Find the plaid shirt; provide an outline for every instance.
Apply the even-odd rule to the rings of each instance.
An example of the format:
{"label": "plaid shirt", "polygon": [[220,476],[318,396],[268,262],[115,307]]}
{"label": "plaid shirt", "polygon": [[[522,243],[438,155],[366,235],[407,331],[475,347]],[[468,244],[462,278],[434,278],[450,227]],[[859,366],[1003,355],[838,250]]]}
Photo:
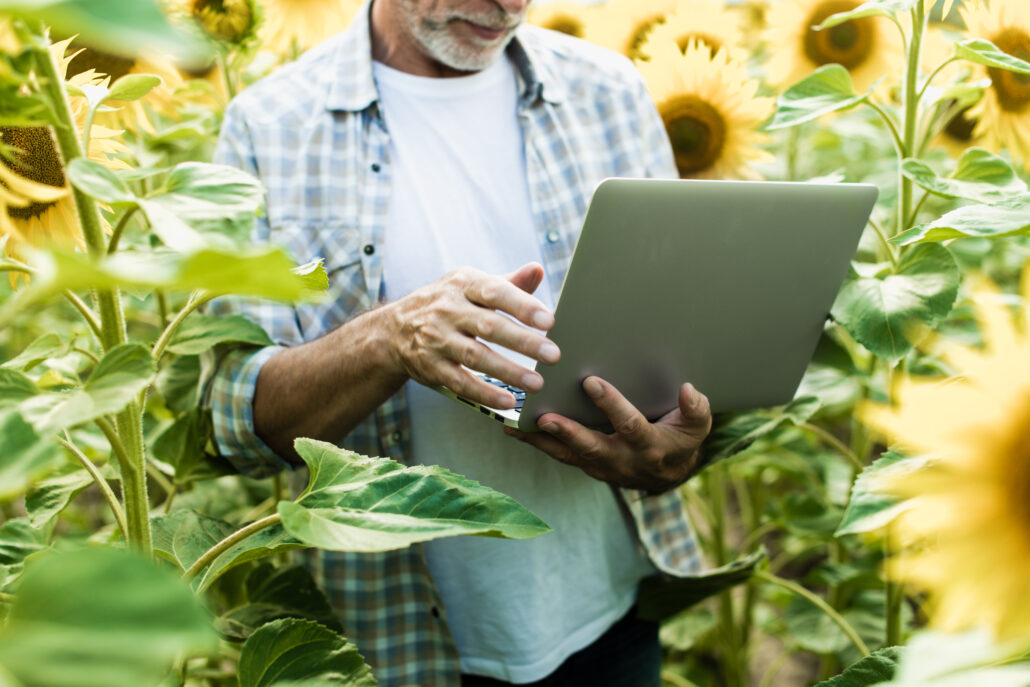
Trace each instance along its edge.
{"label": "plaid shirt", "polygon": [[[261,179],[267,191],[267,217],[258,220],[253,240],[284,245],[299,262],[323,257],[329,276],[329,297],[320,303],[291,306],[229,298],[213,303],[215,314],[243,313],[264,327],[278,346],[220,351],[206,359],[205,402],[212,408],[218,449],[246,474],[262,477],[289,466],[254,433],[252,399],[260,367],[281,348],[313,340],[377,304],[382,294],[383,244],[390,190],[389,134],[380,111],[372,70],[367,2],[349,29],[242,93],[228,106],[215,160],[241,168]],[[635,68],[621,56],[559,34],[523,25],[506,53],[516,66],[519,95],[518,105],[533,215],[551,289],[558,294],[594,187],[606,177],[676,177],[672,152],[661,121]],[[346,633],[371,664],[381,685],[459,685],[459,664],[440,599],[427,570],[421,545],[380,554],[313,553],[313,570],[341,617]],[[618,490],[636,524],[640,540],[658,570],[677,576],[699,572],[702,559],[677,491],[653,497],[636,491]],[[401,391],[356,427],[340,444],[363,454],[388,456],[406,463],[409,447],[407,407]]]}

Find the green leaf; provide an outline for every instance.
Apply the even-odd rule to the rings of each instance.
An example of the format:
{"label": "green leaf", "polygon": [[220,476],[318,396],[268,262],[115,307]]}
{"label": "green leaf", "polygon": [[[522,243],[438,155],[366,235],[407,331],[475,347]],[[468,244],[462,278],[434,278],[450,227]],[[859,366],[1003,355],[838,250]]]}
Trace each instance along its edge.
{"label": "green leaf", "polygon": [[930,223],[915,227],[892,238],[890,242],[902,245],[938,242],[952,239],[972,237],[993,239],[1021,235],[1030,235],[1030,195],[990,205],[965,206],[950,212]]}
{"label": "green leaf", "polygon": [[147,200],[139,200],[139,206],[146,217],[152,231],[165,245],[174,250],[186,253],[207,248],[210,242],[203,235],[188,224],[175,213],[164,206]]}
{"label": "green leaf", "polygon": [[185,320],[173,337],[167,348],[169,352],[182,355],[199,355],[222,343],[241,343],[259,346],[268,346],[274,343],[260,326],[245,317],[237,315],[225,317],[218,317],[196,313]]}
{"label": "green leaf", "polygon": [[801,424],[808,421],[820,408],[820,401],[812,395],[796,399],[773,414],[766,412],[747,414],[719,414],[715,419],[712,429],[703,445],[702,453],[705,465],[736,455],[745,450],[758,440],[788,424]]}
{"label": "green leaf", "polygon": [[1011,687],[1025,687],[1030,684],[1030,665],[1024,662],[1013,665],[999,665],[1006,660],[1011,660],[1011,647],[1007,649],[994,642],[985,631],[960,633],[949,633],[923,632],[913,637],[902,651],[901,660],[896,671],[894,680],[880,684],[879,687],[966,687],[970,686]]}
{"label": "green leaf", "polygon": [[365,457],[324,442],[301,438],[296,440],[295,448],[310,470],[310,483],[298,503],[283,501],[277,506],[285,529],[298,539],[311,546],[338,551],[373,552],[403,548],[415,543],[455,535],[473,535],[520,539],[532,538],[551,531],[546,524],[511,498],[437,466],[404,466],[387,458]]}
{"label": "green leaf", "polygon": [[35,340],[16,357],[5,362],[0,366],[17,370],[28,371],[47,359],[63,355],[68,348],[58,335],[53,333],[43,335]]}
{"label": "green leaf", "polygon": [[43,440],[15,408],[0,412],[0,438],[3,448],[0,452],[0,502],[20,495],[36,480],[51,471],[60,457],[59,447],[48,438]]}
{"label": "green leaf", "polygon": [[777,110],[766,130],[773,130],[790,127],[813,120],[830,113],[848,109],[861,103],[867,95],[855,93],[849,72],[839,64],[829,64],[821,67],[807,77],[792,86],[779,97]]}
{"label": "green leaf", "polygon": [[156,386],[169,409],[176,413],[186,413],[199,403],[199,385],[200,365],[199,356],[180,356],[175,358],[161,369],[156,380]]}
{"label": "green leaf", "polygon": [[[225,521],[190,510],[178,510],[166,515],[151,518],[153,545],[156,553],[175,563],[184,571],[190,567],[209,549],[240,528]],[[276,525],[261,531],[241,541],[214,560],[193,583],[198,590],[204,589],[222,574],[239,564],[299,548],[305,548],[304,544],[289,536],[281,526]]]}
{"label": "green leaf", "polygon": [[291,618],[274,621],[263,626],[251,635],[242,647],[238,669],[239,687],[270,687],[282,681],[296,681],[323,678],[334,684],[356,687],[374,687],[377,683],[356,647],[338,634],[315,622]]}
{"label": "green leaf", "polygon": [[9,407],[39,394],[40,390],[34,382],[22,372],[4,367],[0,367],[0,407]]}
{"label": "green leaf", "polygon": [[219,456],[207,454],[206,448],[212,433],[211,410],[199,407],[194,407],[189,409],[157,436],[152,445],[152,455],[157,459],[169,464],[174,468],[176,485],[228,475],[236,472],[228,461]]}
{"label": "green leaf", "polygon": [[23,517],[9,520],[0,525],[0,565],[8,566],[13,569],[18,568],[28,556],[43,550],[47,546],[48,530],[44,528],[37,528],[32,526],[28,518]]}
{"label": "green leaf", "polygon": [[915,6],[916,2],[922,0],[870,0],[852,10],[844,12],[840,12],[830,16],[818,26],[814,27],[814,30],[826,30],[852,20],[875,16],[891,16],[895,13],[902,12],[907,12]]}
{"label": "green leaf", "polygon": [[66,169],[70,181],[77,189],[104,203],[117,207],[123,207],[134,206],[137,202],[137,198],[125,182],[111,170],[95,161],[81,157],[73,160]]}
{"label": "green leaf", "polygon": [[116,346],[108,351],[94,370],[82,388],[67,392],[52,392],[40,394],[21,402],[20,409],[39,432],[49,432],[86,422],[123,409],[142,391],[149,385],[156,372],[155,365],[148,349],[140,344],[128,343]]}
{"label": "green leaf", "polygon": [[907,505],[877,489],[878,483],[886,477],[915,471],[924,467],[929,460],[922,458],[908,458],[892,450],[886,452],[877,460],[861,472],[854,483],[849,502],[835,536],[872,532],[881,529],[907,509]]}
{"label": "green leaf", "polygon": [[258,628],[266,623],[288,617],[305,619],[317,622],[336,632],[343,632],[343,628],[324,593],[317,586],[310,572],[304,566],[294,565],[277,568],[268,563],[261,563],[252,569],[247,576],[245,584],[248,603],[224,614],[217,624],[221,632],[236,641],[243,641]]}
{"label": "green leaf", "polygon": [[107,97],[108,100],[134,101],[145,96],[162,83],[161,77],[150,74],[133,73],[124,75],[113,84]]}
{"label": "green leaf", "polygon": [[818,683],[815,687],[869,687],[889,680],[894,676],[901,654],[901,647],[885,647],[873,652],[870,656],[864,657],[844,670],[844,672],[827,680]]}
{"label": "green leaf", "polygon": [[1003,51],[990,41],[985,39],[977,38],[955,42],[955,56],[976,63],[990,67],[1011,71],[1022,74],[1030,74],[1030,63],[1020,59]]}
{"label": "green leaf", "polygon": [[43,527],[47,525],[65,509],[78,494],[93,483],[93,477],[84,469],[79,469],[49,479],[36,485],[27,495],[25,501],[25,507],[31,524],[35,527]]}
{"label": "green leaf", "polygon": [[70,553],[50,554],[27,566],[5,628],[0,633],[0,663],[28,687],[111,687],[117,685],[152,685],[160,681],[182,655],[211,652],[218,648],[209,617],[199,600],[172,572],[123,549],[97,548]]}
{"label": "green leaf", "polygon": [[902,164],[902,173],[926,190],[945,197],[965,199],[980,203],[990,203],[1014,198],[1027,193],[1027,185],[1017,175],[1007,161],[983,149],[971,148],[962,155],[954,172],[949,178],[938,177],[926,163],[916,159],[906,159]]}
{"label": "green leaf", "polygon": [[78,35],[84,43],[113,54],[134,57],[141,52],[170,52],[181,58],[191,57],[198,59],[209,52],[197,38],[187,31],[173,29],[154,0],[134,0],[130,3],[123,0],[0,0],[0,11],[40,20],[49,26],[55,35]]}
{"label": "green leaf", "polygon": [[231,166],[196,162],[186,162],[178,165],[172,170],[162,186],[149,195],[146,202],[148,217],[159,209],[196,229],[217,232],[232,239],[239,244],[249,239],[249,229],[262,204],[263,189],[259,181],[249,174]]}
{"label": "green leaf", "polygon": [[756,567],[767,558],[764,550],[759,550],[746,557],[723,566],[695,575],[673,578],[665,578],[658,576],[646,578],[640,584],[637,600],[638,616],[648,620],[663,621],[725,590],[749,580]]}
{"label": "green leaf", "polygon": [[915,324],[921,322],[932,328],[950,312],[955,301],[961,277],[958,267],[949,251],[941,245],[928,244],[909,251],[899,263],[893,273],[864,277],[852,274],[841,289],[831,311],[833,318],[849,332],[853,338],[876,355],[893,363],[901,359],[912,348],[912,344],[906,337],[907,331]]}
{"label": "green leaf", "polygon": [[294,273],[294,263],[282,249],[258,246],[230,250],[207,248],[187,253],[173,252],[138,252],[123,251],[97,262],[85,255],[54,250],[36,255],[39,273],[37,297],[67,289],[82,290],[93,288],[119,288],[142,291],[161,289],[180,292],[201,289],[217,294],[232,294],[262,297],[285,302],[294,302],[313,298],[308,279]]}
{"label": "green leaf", "polygon": [[328,276],[322,259],[318,258],[307,263],[295,267],[293,271],[301,280],[306,290],[313,294],[320,294],[325,292],[328,288]]}

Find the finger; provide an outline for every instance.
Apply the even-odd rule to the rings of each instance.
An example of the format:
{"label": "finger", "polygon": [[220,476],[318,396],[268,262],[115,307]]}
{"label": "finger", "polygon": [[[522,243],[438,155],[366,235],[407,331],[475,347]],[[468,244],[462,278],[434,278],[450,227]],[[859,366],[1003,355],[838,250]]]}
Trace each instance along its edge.
{"label": "finger", "polygon": [[505,433],[510,436],[533,446],[559,462],[581,469],[589,476],[604,482],[616,482],[620,476],[607,463],[586,457],[576,452],[571,446],[544,432],[522,432],[509,427],[504,427]]}
{"label": "finger", "polygon": [[501,409],[513,409],[516,405],[516,399],[512,394],[484,381],[476,376],[470,374],[455,363],[441,365],[438,376],[439,382],[457,394],[465,398],[489,407]]}
{"label": "finger", "polygon": [[521,366],[475,339],[466,337],[455,337],[444,344],[445,355],[451,360],[470,369],[487,374],[513,386],[533,392],[541,390],[544,382],[540,374]]}
{"label": "finger", "polygon": [[583,381],[583,389],[596,405],[606,414],[615,432],[632,445],[639,446],[648,444],[653,432],[653,428],[644,415],[631,403],[612,385],[596,376],[590,376]]}
{"label": "finger", "polygon": [[571,419],[552,413],[547,413],[538,418],[538,427],[545,433],[571,448],[575,453],[592,462],[610,462],[615,458],[609,437],[603,433],[592,430]]}
{"label": "finger", "polygon": [[703,439],[709,433],[712,423],[712,418],[709,400],[689,382],[681,386],[678,397],[678,403],[681,415],[681,423],[689,431]]}
{"label": "finger", "polygon": [[459,325],[465,333],[499,345],[543,363],[554,364],[560,359],[560,351],[556,345],[544,336],[531,329],[522,326],[507,317],[483,308],[478,308],[474,311],[469,313]]}
{"label": "finger", "polygon": [[539,263],[531,262],[504,276],[506,279],[522,290],[528,293],[534,293],[542,282],[545,275],[543,267]]}
{"label": "finger", "polygon": [[479,274],[473,274],[465,281],[464,292],[467,300],[490,309],[507,313],[528,326],[545,331],[551,328],[554,322],[553,315],[542,302],[502,276]]}

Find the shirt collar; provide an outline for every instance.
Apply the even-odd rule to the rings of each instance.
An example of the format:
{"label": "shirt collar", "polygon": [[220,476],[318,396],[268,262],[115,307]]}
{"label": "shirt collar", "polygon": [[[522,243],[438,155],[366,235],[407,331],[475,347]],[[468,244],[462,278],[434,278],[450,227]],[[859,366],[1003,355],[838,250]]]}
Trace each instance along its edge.
{"label": "shirt collar", "polygon": [[[328,110],[361,111],[378,101],[378,94],[372,72],[372,52],[370,28],[370,12],[372,0],[365,0],[349,28],[339,35],[329,71],[329,92],[326,104]],[[534,49],[535,42],[529,32],[539,30],[534,27],[521,26],[505,51],[516,67],[520,90],[519,107],[523,109],[535,104],[540,98],[555,105],[565,100],[565,90],[540,50]]]}

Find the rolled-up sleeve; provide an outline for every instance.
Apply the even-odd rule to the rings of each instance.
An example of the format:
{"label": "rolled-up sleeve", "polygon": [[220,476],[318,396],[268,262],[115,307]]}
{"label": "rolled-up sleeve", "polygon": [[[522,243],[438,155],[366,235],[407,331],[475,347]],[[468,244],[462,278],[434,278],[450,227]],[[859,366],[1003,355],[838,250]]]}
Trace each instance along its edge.
{"label": "rolled-up sleeve", "polygon": [[[237,297],[227,296],[215,300],[207,307],[207,313],[216,316],[243,315],[263,327],[277,345],[258,348],[219,346],[201,355],[201,403],[211,410],[215,444],[218,451],[243,473],[253,477],[264,477],[289,467],[288,463],[266,444],[255,432],[253,402],[258,377],[264,364],[285,346],[299,344],[301,337],[296,321],[296,314],[291,306]],[[234,101],[227,110],[213,158],[213,162],[233,166],[260,178],[251,138],[245,120]],[[270,230],[266,217],[257,217],[251,237],[254,242],[268,243]]]}

